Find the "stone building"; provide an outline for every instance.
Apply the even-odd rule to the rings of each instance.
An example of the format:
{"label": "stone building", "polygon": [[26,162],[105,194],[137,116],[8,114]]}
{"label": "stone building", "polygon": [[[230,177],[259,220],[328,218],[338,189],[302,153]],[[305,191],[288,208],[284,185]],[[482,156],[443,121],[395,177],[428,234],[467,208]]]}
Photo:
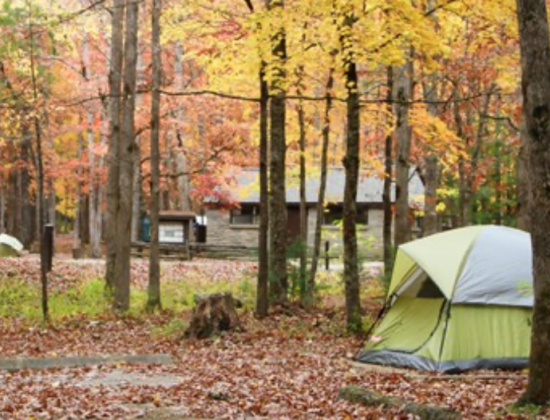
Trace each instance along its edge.
{"label": "stone building", "polygon": [[[258,244],[259,208],[259,171],[256,167],[239,170],[235,178],[235,184],[228,192],[232,199],[239,205],[231,210],[217,207],[210,202],[205,211],[207,218],[207,244],[256,248]],[[383,214],[383,180],[375,176],[363,174],[360,178],[357,198],[358,220],[358,244],[364,250],[371,250],[375,252],[381,248],[382,242]],[[323,225],[323,244],[328,241],[332,253],[338,254],[342,246],[341,222],[343,211],[343,196],[345,181],[345,172],[342,167],[329,168],[327,176],[326,203]],[[300,230],[299,205],[300,207],[299,180],[288,177],[287,182],[288,236],[291,243],[299,238]],[[317,215],[316,209],[320,180],[320,173],[310,175],[306,183],[306,198],[308,210],[308,246],[313,245]],[[411,208],[419,208],[423,200],[424,188],[416,172],[411,175],[410,188]],[[392,203],[395,198],[394,188],[392,188]]]}

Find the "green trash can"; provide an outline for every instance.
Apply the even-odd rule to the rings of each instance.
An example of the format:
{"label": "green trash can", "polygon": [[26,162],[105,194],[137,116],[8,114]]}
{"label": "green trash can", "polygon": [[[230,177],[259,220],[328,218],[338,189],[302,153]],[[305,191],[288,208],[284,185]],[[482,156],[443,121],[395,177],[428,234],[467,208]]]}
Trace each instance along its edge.
{"label": "green trash can", "polygon": [[141,233],[140,238],[142,242],[150,242],[150,227],[151,223],[150,222],[150,218],[146,215],[142,217],[141,224]]}

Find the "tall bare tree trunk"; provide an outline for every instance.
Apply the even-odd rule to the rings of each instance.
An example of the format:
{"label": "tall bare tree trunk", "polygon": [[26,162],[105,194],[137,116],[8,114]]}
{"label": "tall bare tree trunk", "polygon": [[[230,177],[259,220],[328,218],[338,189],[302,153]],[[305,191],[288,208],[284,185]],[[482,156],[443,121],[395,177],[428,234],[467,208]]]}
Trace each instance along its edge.
{"label": "tall bare tree trunk", "polygon": [[[175,158],[176,168],[176,174],[182,174],[177,177],[178,205],[180,210],[186,211],[190,211],[192,207],[190,195],[191,190],[190,185],[190,179],[187,158],[185,154],[185,132],[180,128],[175,129],[175,137],[177,145]],[[184,52],[183,47],[180,43],[176,43],[175,48],[175,62],[174,66],[175,78],[175,82],[178,89],[185,90],[184,57]],[[184,106],[180,104],[176,111],[176,119],[177,123],[182,124],[185,118]]]}
{"label": "tall bare tree trunk", "polygon": [[529,208],[530,219],[537,222],[531,226],[531,234],[533,249],[534,296],[535,300],[532,324],[532,336],[528,387],[521,399],[522,402],[542,405],[550,402],[550,321],[550,238],[548,234],[550,227],[550,101],[548,94],[550,90],[550,50],[548,20],[545,0],[517,0],[517,12],[519,24],[522,76],[523,112],[526,127],[528,159],[527,177],[530,191]]}
{"label": "tall bare tree trunk", "polygon": [[[97,224],[98,212],[100,212],[100,206],[97,204],[101,201],[97,194],[98,182],[96,169],[96,149],[94,127],[94,123],[95,115],[90,103],[86,111],[87,129],[88,153],[89,181],[88,196],[89,198],[88,203],[89,207],[88,211],[89,223],[90,253],[91,258],[101,258],[101,231],[97,231]],[[90,83],[93,76],[91,65],[89,46],[89,39],[87,34],[83,41],[83,67],[84,77],[87,83]]]}
{"label": "tall bare tree trunk", "polygon": [[[270,88],[271,97],[270,114],[271,125],[270,186],[269,216],[270,226],[270,294],[272,302],[276,304],[285,303],[288,298],[287,245],[288,236],[287,225],[286,184],[286,101],[285,85],[286,73],[285,67],[286,59],[286,40],[283,26],[281,21],[280,26],[272,36],[273,42],[275,43],[272,54],[274,75]],[[284,2],[280,0],[269,0],[269,8],[271,12],[276,14],[284,8]]]}
{"label": "tall bare tree trunk", "polygon": [[[392,228],[393,220],[392,203],[391,190],[393,179],[393,138],[391,134],[387,134],[385,141],[385,169],[383,189],[383,206],[384,210],[383,231],[384,265],[384,272],[386,276],[391,272],[393,264],[393,251]],[[391,102],[393,93],[393,68],[388,65],[387,72],[387,81],[388,85],[387,90],[388,111],[392,112],[392,106]]]}
{"label": "tall bare tree trunk", "polygon": [[[141,147],[142,141],[142,137],[139,133],[135,138],[135,145],[133,164],[133,182],[132,209],[132,233],[131,238],[132,242],[137,242],[140,238],[140,225],[143,206],[143,184],[142,161]],[[136,78],[137,86],[141,86],[144,80],[145,76],[143,69],[142,56],[138,51]],[[143,96],[141,93],[137,93],[135,107],[138,108],[142,105]],[[140,4],[144,7],[144,3]]]}
{"label": "tall bare tree trunk", "polygon": [[397,143],[396,170],[396,200],[395,223],[395,245],[396,247],[410,240],[411,234],[409,219],[409,187],[410,165],[410,156],[412,137],[412,130],[409,119],[410,102],[413,94],[413,79],[414,77],[412,57],[410,51],[407,58],[407,62],[403,65],[394,69],[394,112],[397,121],[396,124],[395,135]]}
{"label": "tall bare tree trunk", "polygon": [[[37,198],[36,202],[38,219],[38,233],[40,256],[41,301],[43,320],[49,323],[48,286],[47,266],[46,257],[46,244],[44,240],[45,212],[44,185],[44,173],[42,143],[42,135],[40,121],[38,114],[38,110],[35,109],[35,114],[33,119],[35,132],[36,147],[35,158],[36,173],[37,193]],[[38,86],[35,53],[35,43],[32,11],[32,7],[29,3],[29,28],[30,66],[34,104],[38,103]]]}
{"label": "tall bare tree trunk", "polygon": [[259,256],[258,279],[256,313],[259,318],[263,318],[268,315],[269,305],[269,223],[268,159],[268,126],[269,100],[268,83],[265,79],[265,63],[262,62],[260,73],[260,137],[260,213],[259,240]]}
{"label": "tall bare tree trunk", "polygon": [[353,51],[353,42],[351,38],[355,18],[352,12],[348,10],[345,15],[344,26],[341,37],[345,84],[347,91],[347,126],[346,149],[344,164],[346,177],[345,182],[343,210],[344,274],[346,305],[346,319],[348,329],[352,331],[360,331],[362,322],[361,318],[359,272],[357,249],[357,234],[356,230],[357,218],[357,208],[356,204],[359,178],[360,120],[359,85],[357,67]]}
{"label": "tall bare tree trunk", "polygon": [[136,148],[134,130],[134,119],[136,88],[136,75],[138,43],[138,22],[139,6],[136,2],[127,4],[126,11],[125,46],[123,93],[123,111],[120,141],[119,206],[116,229],[116,251],[114,309],[121,311],[129,310],[130,300],[130,262],[131,240],[134,156]]}
{"label": "tall bare tree trunk", "polygon": [[[259,234],[258,241],[259,245],[258,266],[258,275],[256,309],[256,316],[261,319],[268,315],[269,307],[269,190],[268,167],[268,154],[269,144],[268,140],[269,106],[269,87],[266,78],[266,62],[262,59],[260,67],[259,77],[260,85],[260,142],[259,153],[260,175],[260,215]],[[249,0],[244,0],[251,14],[255,12],[253,3]],[[258,24],[258,31],[262,29],[260,24]]]}
{"label": "tall bare tree trunk", "polygon": [[[439,225],[437,211],[437,191],[440,181],[439,157],[437,151],[430,146],[424,162],[424,172],[423,176],[425,183],[424,210],[423,231],[423,236],[429,236],[439,231]],[[437,74],[431,74],[427,76],[427,82],[423,84],[424,98],[428,101],[427,108],[431,115],[438,119],[440,112],[437,102],[439,100],[438,89],[438,78]],[[433,10],[436,6],[434,0],[428,0],[427,5],[427,10]],[[439,26],[435,14],[432,14],[431,18],[438,28]],[[440,56],[434,59],[439,60]]]}
{"label": "tall bare tree trunk", "polygon": [[[73,255],[80,258],[82,245],[81,234],[82,201],[82,190],[81,171],[79,167],[77,170],[77,190],[76,207],[74,224],[73,231]],[[77,135],[78,139],[77,152],[78,161],[81,162],[82,154],[83,138],[82,133],[80,130]]]}
{"label": "tall bare tree trunk", "polygon": [[150,210],[151,230],[151,239],[149,271],[148,301],[147,305],[149,309],[161,308],[160,277],[159,244],[159,231],[160,175],[159,139],[160,135],[160,105],[161,97],[160,92],[162,76],[162,68],[160,44],[160,19],[162,7],[161,0],[152,0],[152,45],[153,61],[152,65],[153,81],[152,103],[151,114],[151,206]]}
{"label": "tall bare tree trunk", "polygon": [[[462,210],[463,220],[466,225],[470,221],[475,223],[475,215],[476,209],[473,200],[476,192],[474,182],[477,173],[479,161],[481,156],[483,143],[485,136],[487,115],[491,99],[491,93],[488,93],[485,97],[479,114],[479,118],[475,141],[471,153],[470,169],[465,178],[466,180],[464,187],[464,198]],[[491,91],[494,86],[492,86],[490,90]]]}
{"label": "tall bare tree trunk", "polygon": [[[140,225],[140,220],[142,205],[142,182],[141,159],[141,142],[142,138],[139,134],[135,139],[135,145],[133,163],[132,196],[132,213],[131,236],[131,241],[135,242],[139,241]],[[141,95],[138,95],[137,101]]]}
{"label": "tall bare tree trunk", "polygon": [[32,215],[39,213],[35,213],[31,200],[30,190],[31,182],[30,169],[32,164],[32,133],[28,124],[23,124],[22,131],[22,139],[20,147],[20,158],[23,163],[22,167],[18,170],[17,175],[16,204],[17,215],[13,231],[26,248],[29,248],[35,239],[39,241],[38,228],[39,217],[35,221]]}
{"label": "tall bare tree trunk", "polygon": [[[437,210],[437,190],[439,186],[440,179],[439,158],[437,152],[430,147],[424,161],[424,171],[423,175],[425,182],[424,212],[423,231],[423,236],[428,236],[438,232],[439,230]],[[424,85],[424,97],[432,103],[428,103],[428,109],[431,115],[435,117],[439,117],[439,108],[435,102],[438,100],[437,87],[437,77],[433,75],[429,77],[429,82]]]}
{"label": "tall bare tree trunk", "polygon": [[330,136],[331,122],[330,115],[332,108],[332,91],[334,82],[333,73],[333,69],[331,67],[326,87],[325,108],[324,121],[322,131],[321,171],[321,175],[316,210],[316,217],[315,234],[313,248],[313,253],[308,282],[306,286],[306,304],[313,304],[315,301],[315,280],[318,268],[318,264],[321,246],[325,196],[326,192],[328,165],[328,152],[330,140]]}
{"label": "tall bare tree trunk", "polygon": [[528,206],[529,196],[528,165],[528,150],[527,150],[529,139],[525,126],[523,123],[520,130],[520,148],[517,160],[517,174],[518,178],[517,185],[517,220],[518,228],[528,232],[531,230],[529,212]]}
{"label": "tall bare tree trunk", "polygon": [[[298,109],[299,134],[300,164],[299,182],[300,202],[299,210],[300,214],[300,252],[299,257],[300,292],[301,300],[305,302],[305,295],[307,271],[308,232],[308,213],[306,191],[306,137],[305,114],[302,101],[299,102]],[[298,89],[298,95],[301,96],[301,89]]]}
{"label": "tall bare tree trunk", "polygon": [[123,61],[123,25],[126,0],[113,0],[110,65],[109,76],[110,136],[109,140],[108,161],[107,196],[107,221],[106,238],[107,250],[106,273],[106,286],[110,289],[114,288],[115,280],[117,253],[117,217],[119,209],[120,192],[119,188],[120,166],[121,119],[122,101],[121,97]]}
{"label": "tall bare tree trunk", "polygon": [[[458,213],[457,215],[458,227],[463,227],[468,225],[468,218],[464,219],[463,208],[467,207],[467,195],[466,176],[465,160],[462,153],[458,159],[458,181],[459,185],[458,206]],[[464,134],[463,123],[459,101],[455,102],[453,107],[455,124],[457,137],[464,140],[464,153],[468,153],[469,143]],[[456,100],[459,96],[458,91],[456,88],[453,96]]]}

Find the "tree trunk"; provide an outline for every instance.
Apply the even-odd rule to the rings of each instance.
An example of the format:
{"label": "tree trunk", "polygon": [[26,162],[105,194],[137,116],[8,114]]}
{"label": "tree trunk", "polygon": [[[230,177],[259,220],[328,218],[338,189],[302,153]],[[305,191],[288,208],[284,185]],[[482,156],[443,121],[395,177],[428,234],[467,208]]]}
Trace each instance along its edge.
{"label": "tree trunk", "polygon": [[23,164],[17,175],[17,202],[16,206],[19,217],[16,219],[18,223],[15,226],[14,232],[18,238],[26,248],[30,248],[35,239],[39,240],[39,235],[37,223],[38,219],[34,219],[35,210],[38,208],[38,202],[35,209],[32,204],[30,192],[31,182],[30,168],[33,163],[31,158],[32,150],[32,136],[29,125],[24,124],[22,130],[22,140],[20,148],[20,158]]}
{"label": "tree trunk", "polygon": [[[384,211],[383,230],[384,265],[384,270],[385,276],[389,276],[392,270],[393,262],[393,252],[392,229],[393,219],[391,190],[393,178],[393,139],[391,134],[387,134],[385,141],[385,174],[383,188],[383,207]],[[387,80],[388,86],[387,88],[388,112],[392,113],[392,106],[391,102],[393,91],[393,68],[388,65],[387,72]]]}
{"label": "tree trunk", "polygon": [[[135,145],[133,163],[133,182],[132,209],[132,231],[131,238],[132,242],[136,242],[140,240],[140,224],[144,200],[143,187],[142,158],[141,148],[142,140],[142,136],[138,134],[135,138]],[[136,80],[137,86],[141,86],[144,82],[145,76],[143,69],[142,56],[138,51],[137,63]],[[137,93],[136,96],[135,108],[139,108],[142,104],[143,96],[141,93]]]}
{"label": "tree trunk", "polygon": [[260,215],[259,238],[259,256],[258,279],[256,313],[259,318],[263,318],[268,315],[269,305],[269,255],[268,251],[269,231],[269,208],[268,173],[268,108],[269,100],[268,83],[265,79],[265,64],[263,61],[260,72],[260,90],[261,94],[260,103],[260,195]]}
{"label": "tree trunk", "polygon": [[345,182],[343,212],[344,275],[346,306],[346,319],[348,329],[352,331],[360,331],[362,322],[361,316],[359,274],[357,250],[357,235],[356,231],[357,217],[357,209],[356,204],[359,178],[360,120],[359,88],[357,66],[353,52],[353,43],[351,35],[355,18],[351,11],[344,17],[344,26],[341,37],[345,84],[347,92],[347,124],[346,151],[343,164],[345,169]]}
{"label": "tree trunk", "polygon": [[[458,227],[463,227],[468,225],[468,219],[464,217],[463,210],[465,207],[469,207],[467,196],[466,173],[464,157],[460,154],[458,161],[458,178],[459,188],[457,217]],[[468,153],[469,145],[468,139],[464,136],[463,123],[462,117],[460,111],[460,102],[454,102],[454,117],[457,137],[464,140],[464,153]],[[456,100],[459,96],[457,89],[456,89],[453,96]]]}
{"label": "tree trunk", "polygon": [[125,0],[114,0],[112,15],[111,49],[109,76],[110,136],[109,140],[107,190],[107,219],[106,240],[107,248],[106,271],[106,286],[110,289],[114,288],[115,281],[117,249],[117,219],[120,195],[119,187],[121,127],[121,114],[122,104],[121,95],[123,60],[123,22],[125,11]]}
{"label": "tree trunk", "polygon": [[[305,114],[302,101],[299,102],[298,109],[299,137],[300,161],[299,185],[300,199],[300,205],[299,209],[300,215],[300,241],[299,256],[300,294],[301,300],[305,302],[305,295],[307,272],[308,229],[308,213],[306,191],[306,137]],[[301,89],[298,89],[298,95],[301,96]]]}
{"label": "tree trunk", "polygon": [[322,230],[324,214],[324,206],[326,191],[328,164],[328,151],[330,140],[330,136],[331,122],[330,115],[332,107],[332,91],[334,82],[333,73],[333,68],[331,68],[329,74],[326,89],[325,107],[324,124],[322,130],[321,172],[320,184],[316,209],[316,222],[312,261],[307,285],[306,286],[306,304],[313,304],[315,301],[315,280],[317,271],[322,239]]}
{"label": "tree trunk", "polygon": [[[89,181],[88,195],[89,199],[88,201],[89,207],[88,212],[89,222],[90,254],[91,258],[101,258],[101,231],[97,229],[97,224],[98,212],[100,212],[100,208],[99,204],[100,200],[97,193],[99,182],[97,178],[96,167],[96,150],[94,127],[94,123],[95,115],[90,103],[86,111],[87,127],[88,153]],[[84,78],[87,83],[91,82],[92,76],[88,36],[86,35],[83,41],[83,68]]]}
{"label": "tree trunk", "polygon": [[136,148],[134,130],[134,120],[136,85],[137,49],[139,3],[128,3],[126,8],[125,49],[123,92],[123,110],[120,143],[119,160],[120,164],[119,175],[119,208],[117,216],[116,233],[116,249],[114,310],[125,311],[129,309],[130,299],[130,261],[133,191],[133,180],[134,158]]}
{"label": "tree trunk", "polygon": [[412,130],[409,119],[410,101],[412,100],[413,88],[413,68],[412,57],[409,52],[408,60],[404,65],[394,69],[394,113],[396,117],[396,125],[395,134],[397,141],[396,176],[396,201],[395,224],[395,245],[396,247],[410,240],[411,236],[409,220],[409,194],[410,156],[412,136]]}
{"label": "tree trunk", "polygon": [[160,92],[162,76],[162,68],[160,44],[160,19],[162,7],[161,0],[153,0],[152,11],[152,61],[153,85],[151,115],[151,203],[150,214],[151,228],[148,295],[148,301],[147,305],[150,310],[161,307],[160,280],[159,241],[159,210],[160,194],[159,190],[160,178],[160,158],[159,154],[160,120],[160,105],[161,97]]}
{"label": "tree trunk", "polygon": [[[440,174],[438,153],[429,145],[429,149],[424,161],[424,173],[423,173],[425,184],[424,209],[423,232],[423,236],[429,236],[439,231],[438,217],[437,212],[437,190],[439,186]],[[424,84],[424,96],[426,100],[431,101],[427,106],[430,113],[433,117],[438,118],[440,113],[436,103],[439,99],[437,92],[437,76],[431,75],[428,83]]]}
{"label": "tree trunk", "polygon": [[528,155],[527,177],[530,191],[529,210],[530,219],[537,222],[530,228],[533,248],[534,305],[528,387],[522,398],[523,403],[546,404],[550,403],[550,360],[548,356],[550,352],[550,238],[548,234],[550,227],[550,102],[548,95],[550,88],[550,51],[548,21],[545,0],[517,0],[517,11],[519,26],[522,78],[523,112],[526,128],[526,140]]}
{"label": "tree trunk", "polygon": [[[260,213],[259,236],[258,275],[256,310],[256,316],[261,319],[268,315],[269,307],[269,201],[268,158],[268,152],[269,144],[268,140],[269,106],[269,91],[268,82],[266,79],[266,61],[261,61],[259,76],[260,86],[260,142],[259,153],[260,175]],[[255,12],[254,6],[250,0],[244,0],[251,14]],[[258,30],[261,31],[261,25],[258,23]]]}
{"label": "tree trunk", "polygon": [[[80,258],[81,254],[82,243],[81,238],[81,223],[80,223],[82,215],[82,191],[81,172],[80,167],[77,170],[77,191],[76,206],[74,223],[73,232],[73,246],[72,246],[74,258]],[[83,137],[80,130],[77,135],[78,139],[77,153],[78,161],[81,162],[82,155],[82,151]]]}
{"label": "tree trunk", "polygon": [[[132,213],[131,236],[131,241],[135,242],[139,241],[141,209],[142,207],[142,182],[141,159],[141,137],[139,134],[135,139],[135,145],[133,163],[132,195]],[[138,101],[140,96],[138,95]]]}
{"label": "tree trunk", "polygon": [[528,208],[529,194],[528,167],[528,150],[527,150],[529,138],[524,124],[522,124],[520,131],[520,147],[517,159],[517,220],[518,228],[528,232],[531,230],[529,212]]}
{"label": "tree trunk", "polygon": [[[467,193],[467,201],[468,207],[464,207],[463,211],[468,220],[471,220],[474,224],[476,221],[476,209],[475,202],[472,202],[476,191],[475,180],[479,162],[483,148],[483,142],[486,132],[486,123],[491,97],[491,93],[489,93],[485,96],[485,100],[479,113],[479,119],[475,142],[472,153],[471,162],[471,167],[467,177],[466,189]],[[491,86],[490,91],[495,87]]]}
{"label": "tree trunk", "polygon": [[[44,188],[44,174],[42,144],[42,136],[39,116],[38,115],[38,110],[34,109],[35,114],[33,118],[34,123],[36,146],[35,159],[37,191],[37,203],[36,201],[38,220],[38,233],[40,256],[41,301],[43,320],[49,323],[48,289],[48,285],[46,253],[46,244],[44,240],[45,211]],[[29,4],[29,28],[30,66],[33,97],[35,105],[38,101],[38,90],[37,73],[35,57],[35,45],[34,32],[32,20],[32,9]]]}
{"label": "tree trunk", "polygon": [[[424,176],[425,184],[424,209],[424,215],[422,236],[429,236],[439,231],[439,224],[437,212],[437,190],[439,186],[440,180],[439,158],[436,150],[429,146],[429,149],[425,158]],[[427,82],[423,84],[424,96],[429,103],[427,105],[428,110],[433,117],[438,118],[440,114],[440,110],[436,102],[439,100],[438,89],[438,78],[437,74],[431,74],[427,76]],[[433,10],[436,6],[434,0],[428,0],[427,5],[427,10]],[[431,18],[438,27],[437,20],[434,13]],[[439,61],[441,57],[437,56],[434,60]]]}
{"label": "tree trunk", "polygon": [[[176,173],[181,175],[177,177],[178,205],[179,209],[183,211],[190,211],[192,207],[190,195],[191,190],[190,185],[190,178],[187,172],[189,172],[187,157],[185,154],[185,133],[179,126],[175,131],[175,137],[177,144],[175,160],[176,164]],[[184,67],[184,60],[183,62],[184,53],[182,45],[178,42],[175,46],[175,63],[174,67],[175,79],[175,83],[178,89],[185,90]],[[185,112],[183,107],[180,103],[175,113],[177,124],[183,124],[185,117]]]}
{"label": "tree trunk", "polygon": [[[285,303],[288,298],[287,249],[288,234],[287,229],[286,180],[286,102],[285,86],[286,72],[284,67],[286,60],[286,42],[284,30],[282,24],[272,35],[275,44],[272,54],[273,78],[270,88],[271,95],[270,118],[271,122],[270,191],[269,211],[270,233],[270,294],[272,302],[276,304]],[[269,0],[269,8],[272,13],[276,13],[284,7],[284,2],[280,0]]]}

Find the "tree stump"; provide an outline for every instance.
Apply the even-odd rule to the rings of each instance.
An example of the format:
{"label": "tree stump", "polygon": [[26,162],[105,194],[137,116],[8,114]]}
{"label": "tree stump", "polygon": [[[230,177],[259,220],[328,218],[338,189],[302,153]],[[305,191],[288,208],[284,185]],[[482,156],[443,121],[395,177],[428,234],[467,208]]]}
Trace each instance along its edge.
{"label": "tree stump", "polygon": [[185,332],[184,338],[196,338],[200,339],[209,337],[218,333],[238,329],[240,325],[236,310],[235,300],[231,294],[227,293],[218,293],[220,294],[202,295],[195,296],[197,306],[193,311],[192,317],[189,328]]}

